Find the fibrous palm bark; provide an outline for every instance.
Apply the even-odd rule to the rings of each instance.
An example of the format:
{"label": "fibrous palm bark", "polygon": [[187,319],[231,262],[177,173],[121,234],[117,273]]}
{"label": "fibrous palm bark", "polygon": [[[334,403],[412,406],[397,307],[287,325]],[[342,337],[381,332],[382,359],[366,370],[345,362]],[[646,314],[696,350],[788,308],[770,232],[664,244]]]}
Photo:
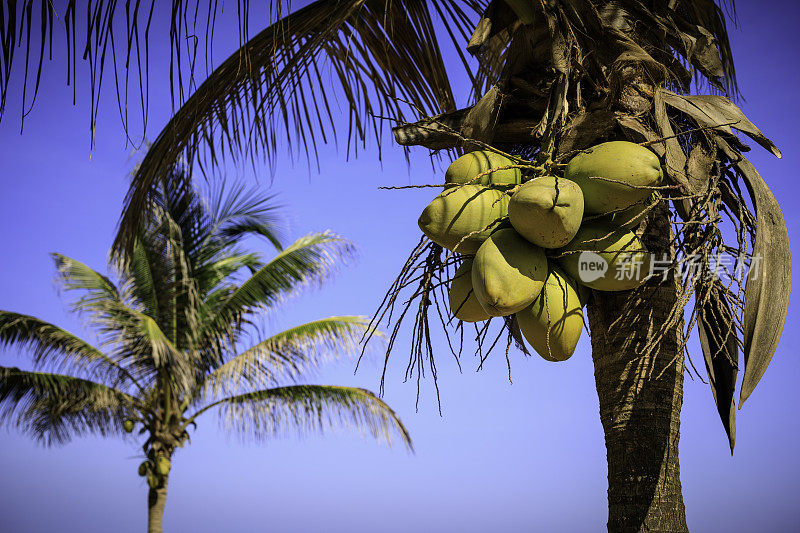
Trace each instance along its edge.
{"label": "fibrous palm bark", "polygon": [[[667,321],[678,297],[677,277],[669,275],[666,280],[659,276],[651,279],[637,291],[609,292],[594,291],[588,310],[596,384],[607,451],[608,479],[609,531],[629,532],[646,531],[680,532],[687,531],[684,504],[681,489],[678,449],[680,418],[683,395],[684,356],[681,337],[683,322],[671,328],[651,353],[642,354],[656,330]],[[661,209],[646,224],[643,240],[650,251],[659,255],[670,252],[669,237],[670,229],[666,215]],[[637,309],[633,315],[625,311],[630,307]],[[624,316],[631,316],[633,320],[619,320]]]}
{"label": "fibrous palm bark", "polygon": [[163,533],[163,518],[167,496],[168,480],[168,476],[164,476],[160,486],[153,488],[151,487],[148,492],[148,533]]}

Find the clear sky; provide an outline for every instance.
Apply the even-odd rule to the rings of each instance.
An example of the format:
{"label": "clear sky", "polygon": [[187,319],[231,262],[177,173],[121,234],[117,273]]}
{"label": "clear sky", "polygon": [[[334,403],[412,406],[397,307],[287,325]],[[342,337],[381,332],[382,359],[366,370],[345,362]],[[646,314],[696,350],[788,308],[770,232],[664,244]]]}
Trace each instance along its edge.
{"label": "clear sky", "polygon": [[[190,445],[176,454],[165,516],[166,531],[521,531],[600,531],[606,520],[606,465],[588,336],[583,338],[571,360],[558,365],[512,352],[513,386],[507,381],[504,357],[498,351],[477,374],[477,362],[467,355],[460,374],[441,339],[438,345],[443,415],[438,415],[432,381],[424,381],[419,412],[414,411],[415,383],[403,383],[409,335],[406,330],[389,367],[385,399],[402,417],[416,443],[416,455],[348,434],[277,440],[264,445],[244,444],[220,431],[213,415],[201,420]],[[105,91],[93,155],[89,152],[88,101],[79,89],[78,107],[71,107],[71,90],[65,87],[60,49],[55,63],[47,70],[37,104],[19,135],[20,101],[12,98],[0,130],[0,228],[0,308],[36,315],[77,332],[83,330],[54,289],[50,252],[59,251],[103,271],[132,165],[111,91]],[[736,456],[732,457],[707,384],[687,377],[681,431],[681,471],[689,525],[693,532],[800,531],[800,426],[796,412],[800,403],[797,298],[793,296],[783,337],[768,372],[738,417]],[[377,186],[441,181],[422,148],[413,152],[410,172],[400,150],[386,143],[381,165],[372,144],[349,162],[331,146],[321,149],[321,175],[281,158],[272,187],[281,197],[291,237],[329,228],[357,242],[361,257],[323,290],[302,295],[271,319],[277,328],[334,314],[371,314],[419,236],[415,218],[433,195],[430,190],[378,191]],[[142,531],[146,517],[146,483],[136,475],[140,445],[130,441],[84,437],[60,448],[44,449],[13,430],[0,432],[0,531]],[[780,161],[756,146],[750,155],[783,207],[797,258],[800,215],[796,207],[798,155],[799,13],[795,1],[738,1],[740,28],[730,30],[745,113],[784,151]],[[376,351],[354,376],[352,360],[331,366],[308,381],[378,388],[382,357]],[[150,136],[154,136],[169,116],[169,98],[163,90],[167,63],[156,56],[152,70]],[[217,59],[235,43],[235,34],[219,32]],[[0,364],[29,366],[24,354],[4,352]],[[258,183],[270,187],[269,171],[261,169]],[[702,356],[693,340],[695,363],[702,367]],[[467,92],[461,87],[459,104],[466,104]]]}

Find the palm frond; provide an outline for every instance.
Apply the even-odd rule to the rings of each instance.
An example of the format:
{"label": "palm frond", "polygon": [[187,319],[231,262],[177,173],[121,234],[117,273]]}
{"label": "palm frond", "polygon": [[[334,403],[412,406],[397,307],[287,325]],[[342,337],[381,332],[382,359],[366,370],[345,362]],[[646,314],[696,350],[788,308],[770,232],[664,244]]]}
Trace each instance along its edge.
{"label": "palm frond", "polygon": [[138,327],[136,341],[144,345],[142,352],[149,352],[152,356],[155,368],[163,368],[165,367],[178,368],[185,366],[181,363],[185,356],[179,351],[151,317],[143,314],[138,314]]}
{"label": "palm frond", "polygon": [[139,384],[127,369],[84,340],[67,331],[52,324],[31,316],[0,310],[0,345],[31,349],[32,360],[38,368],[47,367],[55,371],[67,372],[86,371],[87,375],[114,383]]}
{"label": "palm frond", "polygon": [[[84,292],[74,303],[75,310],[92,314],[92,322],[104,336],[103,346],[112,350],[111,358],[130,369],[140,382],[148,384],[159,369],[169,368],[182,386],[189,387],[192,382],[191,366],[186,356],[175,344],[175,331],[181,329],[175,321],[183,318],[190,308],[176,301],[179,282],[173,279],[168,283],[162,282],[158,289],[167,294],[161,298],[173,298],[172,304],[166,312],[167,316],[154,317],[139,306],[133,298],[119,289],[107,278],[82,263],[58,254],[53,254],[59,269],[59,279],[67,290],[75,290]],[[165,257],[161,256],[158,261],[150,264],[164,268]],[[141,281],[144,274],[139,273],[134,281]],[[131,287],[137,283],[129,283]]]}
{"label": "palm frond", "polygon": [[[43,1],[36,10],[32,0],[21,2],[5,1],[0,12],[0,118],[5,107],[13,64],[22,64],[14,70],[22,74],[22,121],[34,106],[43,72],[47,70],[46,54],[52,60],[52,42],[66,43],[67,86],[73,85],[73,101],[77,95],[78,64],[85,66],[90,99],[91,103],[90,126],[93,138],[103,80],[114,79],[120,118],[126,131],[130,130],[139,114],[146,134],[149,102],[150,56],[169,57],[169,81],[173,109],[182,104],[202,77],[201,66],[207,73],[211,71],[216,24],[223,14],[235,12],[238,25],[239,44],[244,45],[250,37],[250,2],[239,2],[235,9],[225,12],[224,3],[216,1],[171,0],[170,6],[154,15],[156,1],[122,3],[87,0],[76,5],[75,0],[68,0],[57,7],[55,2]],[[361,3],[365,16],[384,19],[368,27],[373,33],[382,29],[382,25],[403,12],[393,8],[391,0],[348,2],[329,0],[307,7],[326,8],[332,13],[336,8],[345,9]],[[264,25],[277,20],[270,29],[276,32],[287,31],[285,26],[302,17],[283,18],[292,5],[291,0],[276,0],[259,10],[265,15]],[[446,28],[450,34],[463,33],[463,14],[460,3],[448,0],[444,6],[434,5],[437,12],[448,23]],[[412,29],[426,45],[432,36],[429,29]],[[403,9],[425,13],[415,6],[415,2],[405,1]],[[418,24],[430,19],[419,20],[419,13],[411,13],[405,18]],[[424,56],[424,50],[412,59],[419,63]],[[417,68],[434,70],[438,65],[428,67],[423,63]],[[242,57],[242,64],[245,69],[249,59]],[[378,43],[368,41],[364,46],[374,46]],[[466,5],[481,4],[470,0]],[[354,32],[351,27],[340,31]],[[169,12],[169,20],[162,15]],[[387,53],[385,59],[395,57]]]}
{"label": "palm frond", "polygon": [[212,195],[210,209],[215,222],[213,231],[208,234],[219,239],[226,245],[231,245],[239,241],[242,236],[249,235],[261,236],[271,243],[278,250],[282,249],[283,230],[281,221],[276,212],[282,207],[274,202],[276,195],[266,195],[257,188],[248,188],[242,183],[236,183],[227,191],[222,187]]}
{"label": "palm frond", "polygon": [[80,262],[60,254],[51,254],[57,268],[56,280],[63,289],[69,292],[76,292],[80,293],[72,302],[73,311],[83,314],[89,315],[91,323],[98,326],[102,333],[108,335],[115,335],[132,324],[133,311],[129,306],[124,293],[107,277]]}
{"label": "palm frond", "polygon": [[[43,1],[36,10],[32,0],[20,2],[7,0],[0,9],[0,118],[5,108],[13,65],[19,65],[14,70],[23,74],[22,91],[22,122],[34,106],[43,72],[47,70],[46,54],[52,62],[53,42],[66,43],[66,84],[72,87],[74,103],[77,93],[79,64],[86,68],[87,84],[91,104],[90,127],[93,140],[103,80],[114,79],[120,117],[128,131],[132,114],[141,114],[142,127],[146,130],[149,99],[150,56],[170,57],[169,81],[173,108],[195,86],[196,68],[203,64],[208,73],[213,52],[214,29],[222,7],[221,2],[213,1],[172,0],[170,5],[154,17],[156,2],[107,2],[95,0],[57,2]],[[247,40],[247,21],[249,17],[249,2],[239,3],[235,11],[239,20],[240,45]],[[281,14],[284,2],[279,0],[268,12]],[[164,20],[163,13],[169,13],[169,20]],[[198,61],[198,50],[205,60]],[[197,46],[202,39],[205,46]]]}
{"label": "palm frond", "polygon": [[221,394],[234,394],[245,388],[251,390],[277,385],[281,380],[294,382],[299,378],[328,361],[357,351],[360,339],[368,331],[369,322],[364,316],[335,316],[299,325],[276,334],[232,358],[208,375],[204,381],[205,396],[211,397]]}
{"label": "palm frond", "polygon": [[136,231],[144,232],[147,238],[162,257],[171,264],[169,270],[171,276],[175,275],[174,269],[182,268],[188,269],[204,259],[203,251],[204,245],[214,225],[214,221],[201,196],[195,188],[190,170],[185,165],[177,164],[164,175],[160,176],[157,184],[148,200],[148,209],[153,216],[142,220],[142,224]]}
{"label": "palm frond", "polygon": [[[193,346],[193,325],[198,323],[203,293],[208,290],[208,277],[213,278],[212,285],[216,283],[216,272],[209,273],[205,267],[209,262],[218,261],[224,253],[221,246],[209,244],[210,235],[215,231],[215,222],[202,198],[193,186],[190,174],[180,164],[160,180],[159,185],[150,201],[154,215],[142,223],[132,256],[115,261],[120,276],[126,279],[131,291],[137,298],[137,309],[154,320],[155,324],[175,349],[182,350]],[[137,328],[141,326],[141,317],[136,317]]]}
{"label": "palm frond", "polygon": [[153,270],[158,268],[156,252],[140,238],[135,242],[128,271],[131,277],[132,291],[137,299],[143,304],[143,312],[156,319],[160,316],[161,308],[159,299],[160,289],[157,282],[158,273]]}
{"label": "palm frond", "polygon": [[[258,270],[252,276],[236,287],[225,287],[218,289],[229,294],[226,298],[219,300],[219,306],[208,323],[204,335],[211,336],[230,333],[231,328],[238,328],[240,320],[247,314],[257,310],[274,307],[306,286],[322,283],[346,260],[354,254],[354,247],[350,242],[330,232],[310,234],[297,240]],[[214,292],[209,297],[216,299]]]}
{"label": "palm frond", "polygon": [[261,254],[253,252],[251,253],[233,253],[229,255],[225,255],[203,266],[202,280],[197,274],[198,284],[202,290],[199,292],[206,297],[205,305],[210,309],[218,309],[212,300],[220,298],[225,294],[229,294],[236,286],[232,282],[240,271],[246,271],[250,276],[263,267],[264,263]]}
{"label": "palm frond", "polygon": [[[134,285],[147,287],[153,284],[158,286],[157,295],[161,301],[152,303],[166,308],[176,298],[194,298],[196,305],[228,275],[245,266],[252,267],[258,263],[255,256],[238,251],[237,247],[243,236],[254,235],[265,238],[277,249],[281,250],[282,227],[276,211],[280,206],[274,204],[274,195],[267,195],[257,189],[249,189],[239,183],[231,187],[219,186],[205,199],[193,183],[189,169],[181,164],[159,181],[159,186],[150,200],[154,215],[140,231],[131,257],[118,262],[122,270],[138,277]],[[157,273],[148,272],[144,263],[139,270],[135,263],[137,255],[150,257],[149,267],[161,267]],[[144,300],[153,301],[146,293]]]}
{"label": "palm frond", "polygon": [[408,449],[414,450],[409,433],[393,410],[370,391],[361,388],[313,385],[297,385],[268,389],[229,397],[210,405],[198,412],[196,416],[214,407],[220,407],[220,418],[223,426],[243,437],[249,436],[258,441],[292,432],[304,434],[336,428],[353,429],[365,432],[375,438],[390,443],[398,436]]}
{"label": "palm frond", "polygon": [[56,264],[57,272],[57,280],[65,291],[81,291],[85,293],[74,302],[74,310],[78,312],[105,313],[108,300],[122,303],[122,294],[113,282],[107,277],[99,273],[83,263],[58,253],[50,254]]}
{"label": "palm frond", "polygon": [[137,408],[137,401],[132,397],[114,388],[91,381],[60,374],[24,371],[14,367],[0,367],[0,423],[15,426],[46,445],[65,443],[73,437],[88,434],[108,435],[122,433],[121,422],[126,417],[130,417]]}
{"label": "palm frond", "polygon": [[168,352],[159,348],[159,337],[149,339],[146,335],[153,332],[150,322],[155,323],[154,319],[142,310],[136,309],[136,303],[131,296],[120,289],[108,278],[80,262],[60,254],[52,254],[58,269],[57,279],[65,290],[82,293],[73,302],[73,311],[90,315],[90,322],[100,334],[102,343],[99,348],[104,350],[109,349],[109,357],[129,369],[140,383],[148,383],[159,361],[158,357]]}
{"label": "palm frond", "polygon": [[[273,23],[225,60],[203,83],[169,121],[150,148],[131,183],[114,248],[116,252],[130,251],[140,221],[148,216],[148,198],[160,178],[180,160],[193,164],[204,147],[207,161],[213,168],[225,154],[272,158],[280,139],[289,139],[290,150],[316,156],[318,140],[335,140],[341,111],[335,110],[333,96],[341,96],[349,117],[347,144],[373,136],[380,146],[383,117],[404,122],[408,107],[427,115],[456,109],[434,22],[437,17],[442,18],[459,53],[471,30],[468,12],[482,10],[482,2],[446,0],[434,4],[435,15],[426,0],[319,0]],[[335,83],[336,91],[331,94],[330,83]],[[278,134],[283,127],[287,136]]]}

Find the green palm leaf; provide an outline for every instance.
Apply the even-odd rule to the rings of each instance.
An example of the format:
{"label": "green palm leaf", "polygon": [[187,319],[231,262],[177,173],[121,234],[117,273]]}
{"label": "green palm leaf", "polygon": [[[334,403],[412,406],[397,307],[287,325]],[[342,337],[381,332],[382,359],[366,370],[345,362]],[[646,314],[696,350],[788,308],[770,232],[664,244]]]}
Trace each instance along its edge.
{"label": "green palm leaf", "polygon": [[375,438],[391,444],[394,438],[399,437],[406,447],[413,449],[410,435],[394,411],[371,392],[362,388],[312,385],[297,385],[267,389],[234,396],[220,400],[198,411],[195,417],[214,407],[220,406],[220,418],[224,426],[243,437],[249,436],[258,441],[292,432],[304,434],[335,428],[354,429],[365,432]]}
{"label": "green palm leaf", "polygon": [[133,282],[132,285],[135,296],[143,303],[145,313],[154,318],[158,318],[160,309],[159,298],[159,288],[156,282],[156,272],[153,271],[156,266],[156,254],[139,238],[135,243],[131,260],[130,274]]}
{"label": "green palm leaf", "polygon": [[214,230],[208,234],[220,240],[225,244],[233,244],[239,242],[244,235],[254,235],[263,237],[279,250],[282,249],[282,234],[281,221],[275,212],[282,207],[274,202],[276,195],[265,195],[257,189],[248,189],[241,183],[233,185],[227,195],[221,190],[212,196],[215,200],[210,207],[215,223]]}
{"label": "green palm leaf", "polygon": [[91,311],[95,303],[101,303],[105,300],[121,300],[121,295],[118,289],[110,279],[92,269],[83,263],[58,253],[50,254],[55,263],[58,273],[57,279],[65,290],[69,291],[76,290],[83,291],[87,293],[77,304],[76,311]]}
{"label": "green palm leaf", "polygon": [[350,242],[330,232],[310,234],[297,240],[258,270],[249,278],[231,290],[229,296],[222,301],[205,329],[206,335],[211,337],[229,333],[232,329],[240,328],[242,318],[247,314],[261,309],[274,307],[304,287],[315,284],[322,284],[340,264],[354,253],[354,247]]}
{"label": "green palm leaf", "polygon": [[82,294],[73,301],[73,310],[77,312],[90,315],[92,323],[99,326],[104,333],[119,332],[132,323],[132,311],[125,301],[125,296],[109,278],[99,273],[82,263],[63,255],[55,253],[51,255],[56,265],[58,273],[57,280],[65,291],[78,291]]}
{"label": "green palm leaf", "polygon": [[7,311],[0,311],[0,345],[5,346],[15,345],[31,350],[34,364],[41,367],[46,365],[56,371],[65,371],[74,372],[78,370],[86,371],[90,376],[122,383],[140,385],[128,370],[93,346],[68,331],[34,317]]}
{"label": "green palm leaf", "polygon": [[277,385],[280,380],[294,381],[328,361],[356,351],[360,340],[369,327],[369,321],[366,317],[356,316],[336,316],[310,322],[283,331],[261,342],[229,360],[206,377],[205,382],[205,394],[209,396],[219,394],[233,394],[245,387],[251,390]]}
{"label": "green palm leaf", "polygon": [[[180,374],[187,372],[186,355],[176,348],[175,346],[159,327],[157,323],[149,316],[142,314],[137,314],[139,328],[134,341],[141,344],[140,352],[150,352],[155,369],[169,368],[173,373]],[[187,377],[181,375],[182,379]]]}
{"label": "green palm leaf", "polygon": [[14,425],[47,445],[67,442],[74,436],[89,434],[107,435],[121,433],[121,420],[128,416],[139,406],[136,399],[114,388],[91,381],[65,375],[24,371],[17,368],[0,367],[0,421]]}
{"label": "green palm leaf", "polygon": [[[91,322],[103,335],[103,348],[108,348],[113,352],[112,359],[131,368],[139,381],[151,382],[156,369],[168,366],[174,369],[184,385],[188,387],[189,373],[184,356],[176,349],[168,334],[164,333],[158,323],[128,294],[123,293],[106,277],[80,262],[59,254],[51,254],[56,262],[62,287],[70,291],[80,291],[81,295],[72,303],[75,311],[91,314]],[[140,307],[142,311],[133,308]]]}

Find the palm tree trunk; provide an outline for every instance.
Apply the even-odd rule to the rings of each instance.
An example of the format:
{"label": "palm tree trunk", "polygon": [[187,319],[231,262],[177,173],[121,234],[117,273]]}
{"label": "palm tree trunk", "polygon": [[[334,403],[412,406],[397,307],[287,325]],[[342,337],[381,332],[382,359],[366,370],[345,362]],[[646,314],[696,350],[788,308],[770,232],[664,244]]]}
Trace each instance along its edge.
{"label": "palm tree trunk", "polygon": [[[684,359],[681,344],[683,320],[669,330],[650,355],[641,356],[642,349],[665,322],[677,298],[677,278],[671,275],[667,281],[661,281],[661,277],[647,282],[636,312],[626,321],[617,321],[625,306],[633,303],[637,297],[635,292],[594,292],[593,300],[588,309],[596,384],[607,451],[609,516],[608,527],[609,532],[687,532],[679,469],[678,450],[680,415],[683,392]],[[661,258],[663,252],[669,252],[669,223],[665,209],[653,216],[642,237],[649,250]]]}
{"label": "palm tree trunk", "polygon": [[163,527],[162,523],[167,493],[168,476],[163,476],[163,482],[159,488],[150,488],[148,494],[148,533],[163,533]]}

